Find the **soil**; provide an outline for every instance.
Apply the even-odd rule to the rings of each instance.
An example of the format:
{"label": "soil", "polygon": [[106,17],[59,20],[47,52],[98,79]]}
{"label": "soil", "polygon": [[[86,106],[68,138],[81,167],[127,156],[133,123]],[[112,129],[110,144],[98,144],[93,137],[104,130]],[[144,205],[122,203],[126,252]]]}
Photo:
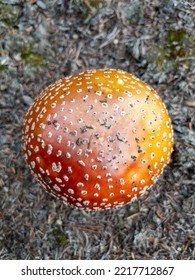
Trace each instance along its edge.
{"label": "soil", "polygon": [[[95,259],[115,259],[190,260],[195,259],[195,101],[195,8],[194,1],[184,1],[169,0],[163,1],[87,0],[56,0],[52,1],[32,0],[1,0],[0,5],[0,127],[0,259],[33,259]],[[121,69],[134,74],[155,88],[166,105],[173,123],[174,133],[174,149],[170,163],[165,169],[160,178],[145,196],[121,208],[112,210],[92,212],[83,211],[67,206],[44,191],[32,176],[25,162],[21,147],[22,127],[26,112],[36,96],[48,85],[62,77],[88,69],[105,67]]]}

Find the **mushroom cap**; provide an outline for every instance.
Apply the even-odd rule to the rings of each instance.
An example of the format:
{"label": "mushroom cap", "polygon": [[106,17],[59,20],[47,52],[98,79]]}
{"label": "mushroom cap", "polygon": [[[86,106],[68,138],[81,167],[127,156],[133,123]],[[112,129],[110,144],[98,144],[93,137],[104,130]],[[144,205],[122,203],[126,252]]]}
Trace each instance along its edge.
{"label": "mushroom cap", "polygon": [[61,199],[67,204],[86,209],[106,209],[125,205],[142,194],[153,185],[170,159],[173,146],[173,132],[171,122],[165,105],[155,91],[145,83],[134,76],[121,70],[109,69],[101,69],[97,70],[89,70],[60,80],[46,88],[36,99],[28,111],[24,122],[22,144],[26,161],[38,181],[48,192]]}

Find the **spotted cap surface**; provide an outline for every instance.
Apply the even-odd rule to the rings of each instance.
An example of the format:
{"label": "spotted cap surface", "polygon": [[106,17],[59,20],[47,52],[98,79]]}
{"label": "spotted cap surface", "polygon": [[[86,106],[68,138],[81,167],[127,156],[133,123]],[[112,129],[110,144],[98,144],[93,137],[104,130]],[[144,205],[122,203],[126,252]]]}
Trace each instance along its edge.
{"label": "spotted cap surface", "polygon": [[99,70],[89,70],[79,74],[64,78],[51,85],[38,96],[28,111],[24,122],[22,145],[27,163],[39,182],[48,192],[61,199],[66,203],[79,208],[90,209],[105,209],[122,206],[143,194],[147,189],[153,185],[170,159],[173,145],[173,132],[170,118],[163,102],[154,90],[148,85],[132,75],[121,70],[109,69],[101,69]]}

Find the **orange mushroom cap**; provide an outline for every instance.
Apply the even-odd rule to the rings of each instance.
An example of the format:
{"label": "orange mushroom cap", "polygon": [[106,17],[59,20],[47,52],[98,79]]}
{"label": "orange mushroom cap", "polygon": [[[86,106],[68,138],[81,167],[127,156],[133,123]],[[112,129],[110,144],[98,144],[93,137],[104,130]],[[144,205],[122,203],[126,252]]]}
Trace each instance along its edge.
{"label": "orange mushroom cap", "polygon": [[145,190],[151,187],[162,172],[165,166],[169,162],[173,146],[173,132],[170,118],[163,102],[152,88],[134,76],[121,70],[107,69],[89,70],[79,74],[64,78],[51,85],[38,96],[28,111],[24,124],[22,145],[27,163],[39,182],[48,192],[61,199],[66,203],[79,208],[90,209],[105,209],[122,206],[143,194]]}

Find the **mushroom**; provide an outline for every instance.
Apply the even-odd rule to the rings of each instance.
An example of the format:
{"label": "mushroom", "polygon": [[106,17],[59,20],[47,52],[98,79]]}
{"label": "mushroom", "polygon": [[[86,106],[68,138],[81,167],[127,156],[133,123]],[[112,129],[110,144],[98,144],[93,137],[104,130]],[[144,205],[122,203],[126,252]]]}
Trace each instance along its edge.
{"label": "mushroom", "polygon": [[165,166],[170,160],[173,144],[173,132],[171,122],[165,105],[155,91],[145,83],[134,76],[121,70],[109,69],[100,69],[98,70],[89,70],[60,80],[46,88],[37,98],[28,111],[24,122],[22,144],[26,161],[38,181],[47,191],[67,204],[80,208],[92,210],[99,209],[107,209],[125,205],[142,194],[153,185],[162,172]]}

